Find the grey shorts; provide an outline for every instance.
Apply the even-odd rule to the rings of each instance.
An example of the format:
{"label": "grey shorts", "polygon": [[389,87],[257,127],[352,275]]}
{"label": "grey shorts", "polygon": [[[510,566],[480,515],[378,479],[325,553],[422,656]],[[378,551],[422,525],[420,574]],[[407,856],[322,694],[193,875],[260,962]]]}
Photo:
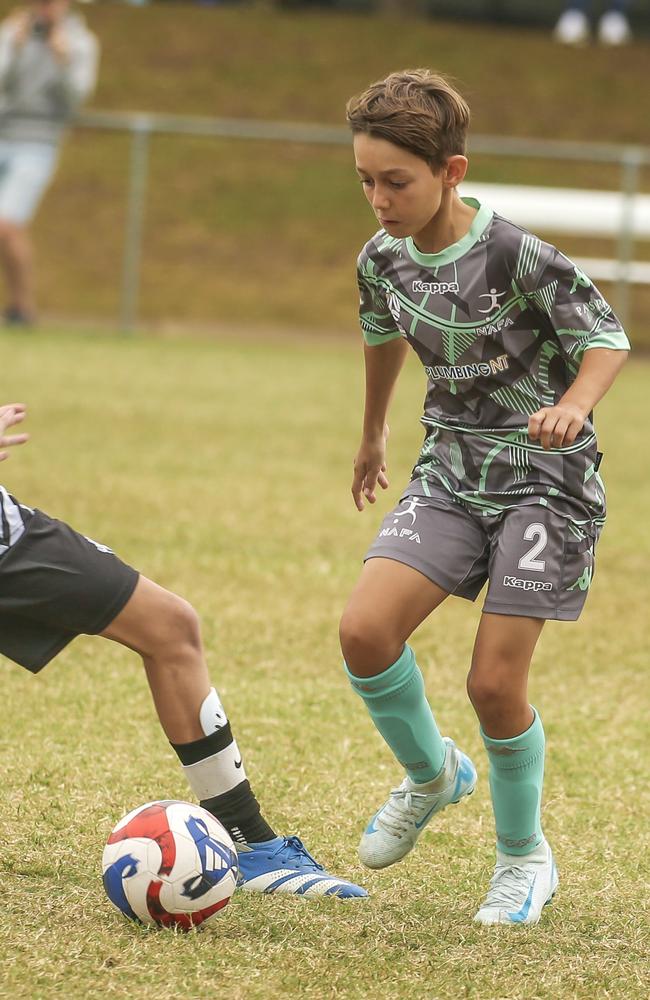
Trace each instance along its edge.
{"label": "grey shorts", "polygon": [[384,519],[380,531],[365,558],[389,558],[413,567],[447,592],[474,601],[487,581],[488,585],[483,611],[500,614],[562,620],[576,620],[581,613],[594,572],[595,534],[587,534],[575,527],[569,519],[539,504],[521,505],[497,516],[478,516],[451,500],[407,495]]}
{"label": "grey shorts", "polygon": [[133,593],[139,577],[136,570],[124,563],[107,548],[79,534],[63,522],[55,520],[37,509],[27,521],[23,535],[0,558],[0,653],[36,673],[80,633],[95,634],[102,632],[123,608]]}

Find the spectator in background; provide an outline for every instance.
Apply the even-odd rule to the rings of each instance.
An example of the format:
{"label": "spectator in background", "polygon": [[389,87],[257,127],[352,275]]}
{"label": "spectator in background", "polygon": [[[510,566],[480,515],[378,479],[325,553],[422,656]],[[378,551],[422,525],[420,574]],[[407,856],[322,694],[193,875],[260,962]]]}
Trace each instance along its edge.
{"label": "spectator in background", "polygon": [[60,143],[68,120],[93,89],[96,81],[99,49],[96,38],[87,28],[82,18],[71,12],[71,0],[33,0],[7,18],[0,26],[0,258],[6,277],[8,300],[4,315],[7,324],[30,325],[35,317],[32,250],[28,227],[56,167]]}
{"label": "spectator in background", "polygon": [[[563,44],[572,45],[581,45],[589,42],[591,31],[590,16],[592,12],[593,4],[592,0],[570,0],[555,29],[555,39]],[[627,15],[629,0],[607,0],[598,24],[598,39],[603,44],[613,46],[625,44],[631,40],[631,31]]]}

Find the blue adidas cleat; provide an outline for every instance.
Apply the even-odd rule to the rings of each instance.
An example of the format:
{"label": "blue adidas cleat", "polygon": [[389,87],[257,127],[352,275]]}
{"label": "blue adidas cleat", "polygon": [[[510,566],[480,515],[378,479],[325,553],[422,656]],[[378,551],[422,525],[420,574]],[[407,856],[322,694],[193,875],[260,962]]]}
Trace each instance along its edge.
{"label": "blue adidas cleat", "polygon": [[287,837],[278,837],[271,841],[250,845],[237,844],[239,867],[238,886],[244,890],[269,894],[282,893],[306,897],[333,896],[344,899],[368,897],[367,891],[359,886],[331,875],[311,856],[297,836]]}

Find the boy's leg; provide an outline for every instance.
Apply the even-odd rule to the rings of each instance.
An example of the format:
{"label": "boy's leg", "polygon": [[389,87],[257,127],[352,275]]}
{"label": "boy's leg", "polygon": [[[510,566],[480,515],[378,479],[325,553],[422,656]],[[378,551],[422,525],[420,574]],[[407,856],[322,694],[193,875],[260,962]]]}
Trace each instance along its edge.
{"label": "boy's leg", "polygon": [[528,702],[527,685],[530,662],[544,623],[544,619],[484,613],[478,630],[468,682],[468,693],[481,724],[481,731],[489,762],[489,781],[497,835],[497,865],[487,896],[475,919],[481,923],[535,923],[557,887],[557,875],[552,854],[541,829],[541,806],[545,743],[541,718]]}
{"label": "boy's leg", "polygon": [[101,634],[136,651],[142,658],[158,716],[166,735],[178,756],[190,785],[204,807],[215,813],[237,842],[261,842],[274,839],[276,835],[262,816],[256,799],[247,780],[243,764],[226,715],[216,694],[212,695],[210,682],[202,645],[198,617],[190,604],[141,576],[134,593],[122,611]]}
{"label": "boy's leg", "polygon": [[447,596],[445,591],[410,566],[386,558],[372,558],[365,563],[359,580],[347,604],[340,623],[340,640],[349,679],[354,689],[363,699],[375,725],[409,776],[416,782],[430,781],[440,772],[445,756],[445,747],[424,693],[423,681],[412,652],[405,644],[412,633]]}
{"label": "boy's leg", "polygon": [[544,734],[540,716],[528,705],[527,684],[529,665],[545,619],[577,620],[584,605],[594,571],[594,550],[599,526],[573,521],[573,509],[568,504],[565,517],[545,506],[532,505],[513,509],[492,524],[489,584],[468,681],[469,694],[479,717],[490,765],[490,780],[497,830],[497,866],[488,895],[476,918],[481,923],[535,923],[557,887],[557,873],[549,845],[544,838],[539,820],[544,764]]}
{"label": "boy's leg", "polygon": [[348,677],[355,691],[362,697],[376,727],[406,771],[406,778],[372,818],[362,837],[359,849],[360,858],[368,867],[383,868],[401,859],[410,851],[429,820],[446,805],[473,791],[476,776],[472,763],[449,740],[442,738],[425,695],[423,679],[407,640],[416,627],[446,598],[447,592],[411,566],[388,558],[371,558],[366,563],[341,620],[340,636]]}
{"label": "boy's leg", "polygon": [[202,805],[222,822],[237,844],[244,888],[256,891],[279,892],[309,895],[365,896],[365,891],[347,881],[331,876],[318,865],[296,837],[278,837],[263,817],[246,775],[241,754],[233,737],[226,713],[215,690],[211,688],[203,650],[198,617],[190,604],[141,576],[135,590],[123,609],[101,634],[132,649],[141,655],[160,722],[178,757],[191,787]]}

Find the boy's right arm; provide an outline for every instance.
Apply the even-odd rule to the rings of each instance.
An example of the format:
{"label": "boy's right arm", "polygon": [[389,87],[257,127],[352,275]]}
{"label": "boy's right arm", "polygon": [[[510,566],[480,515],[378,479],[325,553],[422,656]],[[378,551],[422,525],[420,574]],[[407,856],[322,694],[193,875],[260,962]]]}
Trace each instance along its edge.
{"label": "boy's right arm", "polygon": [[392,393],[409,348],[404,338],[395,338],[382,344],[364,345],[366,383],[363,428],[361,443],[354,462],[354,472],[351,490],[356,507],[360,512],[365,508],[364,497],[372,504],[376,501],[375,491],[377,483],[385,490],[388,486],[386,471],[386,442],[388,435],[386,420]]}

